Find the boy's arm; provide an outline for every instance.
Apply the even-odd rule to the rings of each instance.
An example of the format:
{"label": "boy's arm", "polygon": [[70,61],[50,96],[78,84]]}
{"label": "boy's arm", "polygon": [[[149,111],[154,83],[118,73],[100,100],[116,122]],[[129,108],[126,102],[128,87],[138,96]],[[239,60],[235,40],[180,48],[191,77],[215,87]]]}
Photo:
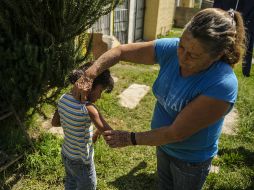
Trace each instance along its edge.
{"label": "boy's arm", "polygon": [[112,130],[112,129],[104,119],[102,115],[99,112],[96,107],[92,104],[87,104],[86,107],[88,111],[90,117],[96,128],[102,133],[104,131],[108,130]]}
{"label": "boy's arm", "polygon": [[52,126],[56,126],[56,127],[61,125],[60,120],[60,116],[58,112],[58,110],[56,110],[51,121]]}

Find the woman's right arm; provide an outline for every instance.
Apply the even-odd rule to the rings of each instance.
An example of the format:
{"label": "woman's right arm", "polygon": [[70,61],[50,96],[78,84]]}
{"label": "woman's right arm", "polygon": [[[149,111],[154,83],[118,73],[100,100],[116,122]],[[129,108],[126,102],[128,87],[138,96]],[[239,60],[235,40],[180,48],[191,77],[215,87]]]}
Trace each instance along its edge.
{"label": "woman's right arm", "polygon": [[114,65],[120,61],[123,61],[137,63],[150,65],[155,63],[154,46],[154,40],[149,42],[133,43],[121,45],[108,51],[99,57],[95,62],[90,68],[86,70],[85,75],[93,79],[105,70],[109,68]]}
{"label": "woman's right arm", "polygon": [[114,65],[120,61],[123,61],[144,64],[151,65],[155,63],[154,40],[149,42],[134,43],[121,45],[108,51],[99,57],[94,63],[94,64],[85,71],[85,75],[83,76],[76,82],[72,93],[75,98],[82,101],[82,102],[86,100],[86,97],[89,90],[91,88],[92,82],[100,73]]}

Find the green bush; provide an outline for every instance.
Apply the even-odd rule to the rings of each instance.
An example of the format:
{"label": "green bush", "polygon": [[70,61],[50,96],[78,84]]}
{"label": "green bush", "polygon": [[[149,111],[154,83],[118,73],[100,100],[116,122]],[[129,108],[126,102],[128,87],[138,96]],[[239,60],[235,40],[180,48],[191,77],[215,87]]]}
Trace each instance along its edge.
{"label": "green bush", "polygon": [[35,107],[44,102],[53,102],[54,98],[59,91],[53,90],[49,97],[47,93],[56,87],[65,87],[64,81],[66,74],[71,70],[86,60],[90,47],[90,38],[86,35],[85,31],[92,26],[99,17],[108,13],[118,4],[119,0],[24,0],[20,1],[12,0],[0,0],[0,55],[1,59],[0,64],[1,68],[0,73],[0,104],[7,103],[12,104],[15,109],[22,117],[29,107]]}

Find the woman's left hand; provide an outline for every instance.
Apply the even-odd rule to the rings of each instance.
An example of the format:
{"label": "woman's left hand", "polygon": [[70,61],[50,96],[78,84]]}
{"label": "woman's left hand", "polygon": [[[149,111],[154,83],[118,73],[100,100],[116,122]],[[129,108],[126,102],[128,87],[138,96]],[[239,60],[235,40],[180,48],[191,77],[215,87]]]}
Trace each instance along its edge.
{"label": "woman's left hand", "polygon": [[131,137],[130,132],[117,130],[108,130],[103,132],[103,136],[108,145],[112,148],[123,147],[127,146],[132,145],[131,141]]}

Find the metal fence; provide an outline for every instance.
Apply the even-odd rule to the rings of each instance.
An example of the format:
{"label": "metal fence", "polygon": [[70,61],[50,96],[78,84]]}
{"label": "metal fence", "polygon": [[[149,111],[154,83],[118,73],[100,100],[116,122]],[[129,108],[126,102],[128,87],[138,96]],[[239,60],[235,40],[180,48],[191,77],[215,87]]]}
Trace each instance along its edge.
{"label": "metal fence", "polygon": [[89,32],[93,32],[91,31],[98,33],[103,33],[105,35],[110,35],[110,25],[111,15],[109,14],[107,15],[105,15],[100,18],[88,31]]}
{"label": "metal fence", "polygon": [[130,1],[126,0],[122,2],[122,4],[117,7],[116,8],[114,11],[114,24],[113,35],[123,44],[128,42],[128,34],[129,16],[129,9],[128,11],[129,6],[129,2]]}
{"label": "metal fence", "polygon": [[[116,7],[113,13],[113,30],[112,32],[115,37],[119,40],[121,44],[124,44],[128,42],[129,17],[129,0],[123,0],[121,4]],[[144,16],[145,4],[145,0],[136,0],[135,20],[134,31],[134,41],[138,41],[142,40],[143,36],[143,28]],[[100,18],[92,27],[89,31],[97,32],[102,33],[105,35],[110,35],[111,19],[111,13]]]}

